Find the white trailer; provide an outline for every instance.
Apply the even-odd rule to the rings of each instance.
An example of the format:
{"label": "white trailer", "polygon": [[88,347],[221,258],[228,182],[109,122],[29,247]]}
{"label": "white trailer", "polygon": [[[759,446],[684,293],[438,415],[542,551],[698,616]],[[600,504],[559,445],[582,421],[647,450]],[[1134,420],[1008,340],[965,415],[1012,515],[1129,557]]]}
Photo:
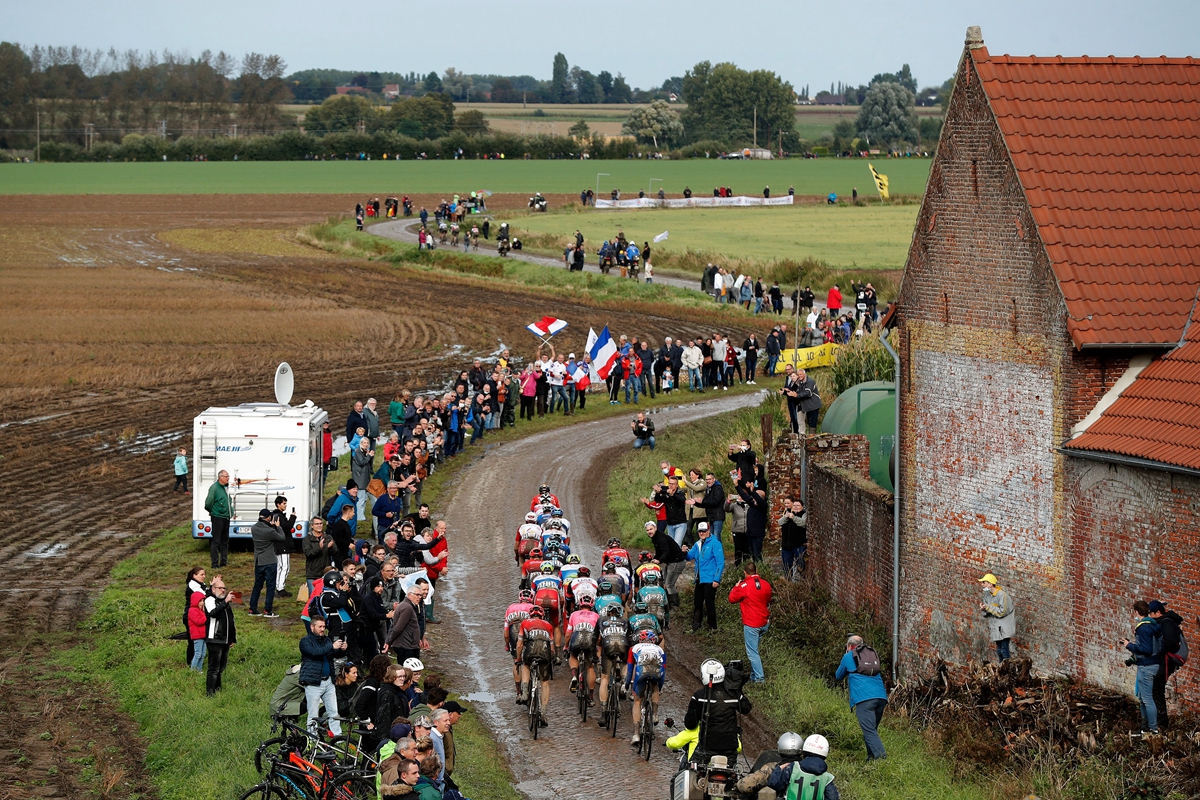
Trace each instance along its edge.
{"label": "white trailer", "polygon": [[288,499],[288,512],[296,514],[297,523],[292,535],[297,540],[306,533],[309,521],[321,508],[323,484],[322,424],[328,419],[328,414],[309,400],[295,407],[283,403],[250,403],[237,406],[209,408],[194,419],[195,477],[192,532],[194,539],[211,538],[211,520],[204,506],[208,491],[222,469],[229,473],[228,491],[231,502],[230,536],[247,538],[260,510],[273,507],[274,498],[280,494]]}

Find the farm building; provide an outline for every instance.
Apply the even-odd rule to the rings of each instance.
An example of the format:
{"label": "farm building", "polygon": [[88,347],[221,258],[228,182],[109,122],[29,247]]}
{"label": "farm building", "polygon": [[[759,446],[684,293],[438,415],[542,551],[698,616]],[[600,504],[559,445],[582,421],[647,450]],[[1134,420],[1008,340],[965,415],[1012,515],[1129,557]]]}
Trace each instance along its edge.
{"label": "farm building", "polygon": [[[1200,62],[1189,58],[992,57],[972,27],[963,53],[891,324],[901,357],[901,666],[905,672],[925,672],[938,658],[954,664],[993,657],[979,603],[978,576],[993,571],[1017,600],[1016,652],[1032,657],[1037,672],[1072,676],[1112,688],[1132,690],[1134,675],[1116,641],[1132,634],[1131,605],[1135,599],[1164,599],[1188,621],[1184,633],[1200,641],[1195,622],[1200,609],[1200,230]],[[1200,706],[1200,682],[1188,668],[1178,674],[1178,697]],[[872,548],[891,546],[874,534]]]}

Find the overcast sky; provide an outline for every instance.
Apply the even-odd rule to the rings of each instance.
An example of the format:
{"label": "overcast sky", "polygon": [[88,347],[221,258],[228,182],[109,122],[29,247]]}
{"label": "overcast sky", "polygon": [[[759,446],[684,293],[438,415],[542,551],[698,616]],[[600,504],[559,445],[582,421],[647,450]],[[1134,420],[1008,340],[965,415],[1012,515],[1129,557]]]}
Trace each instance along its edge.
{"label": "overcast sky", "polygon": [[814,93],[836,81],[858,84],[908,63],[921,86],[939,84],[953,73],[968,24],[981,25],[989,52],[1019,55],[1200,55],[1200,3],[1195,0],[1012,0],[984,3],[944,0],[905,3],[864,0],[847,4],[801,0],[756,4],[711,0],[603,0],[552,2],[509,0],[498,3],[317,2],[313,0],[208,0],[198,3],[165,3],[160,0],[58,0],[50,4],[4,1],[0,38],[26,45],[71,45],[181,51],[225,50],[239,56],[250,51],[281,54],[292,71],[305,68],[437,72],[452,66],[466,73],[528,74],[549,79],[554,52],[563,51],[571,64],[593,71],[623,72],[631,85],[648,89],[704,60],[733,62],[746,69],[771,69],[798,88],[809,85]]}

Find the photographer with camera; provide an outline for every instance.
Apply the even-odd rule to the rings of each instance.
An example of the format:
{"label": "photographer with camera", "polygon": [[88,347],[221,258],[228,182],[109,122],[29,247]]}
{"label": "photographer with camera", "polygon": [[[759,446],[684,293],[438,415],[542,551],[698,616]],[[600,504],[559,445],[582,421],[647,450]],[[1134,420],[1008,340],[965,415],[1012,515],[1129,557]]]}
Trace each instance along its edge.
{"label": "photographer with camera", "polygon": [[639,412],[636,418],[631,423],[631,428],[635,437],[635,440],[633,445],[634,449],[640,449],[644,446],[648,446],[651,451],[655,450],[656,440],[654,434],[655,427],[653,421],[647,418],[645,412]]}
{"label": "photographer with camera", "polygon": [[330,730],[336,735],[341,735],[340,723],[336,718],[339,714],[336,691],[333,681],[333,662],[335,657],[345,654],[348,645],[345,639],[331,640],[326,634],[326,619],[314,615],[311,624],[311,632],[299,642],[301,660],[299,683],[304,689],[307,704],[308,728],[314,735],[318,733],[316,724],[320,707],[323,702]]}

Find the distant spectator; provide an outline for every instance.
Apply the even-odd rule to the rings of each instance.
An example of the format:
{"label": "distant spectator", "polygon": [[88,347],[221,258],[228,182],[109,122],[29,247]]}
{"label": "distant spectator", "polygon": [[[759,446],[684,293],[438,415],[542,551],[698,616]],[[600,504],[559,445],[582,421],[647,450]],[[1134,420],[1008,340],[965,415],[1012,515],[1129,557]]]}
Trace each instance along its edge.
{"label": "distant spectator", "polygon": [[1157,720],[1160,729],[1168,728],[1168,711],[1165,696],[1166,679],[1180,667],[1186,660],[1179,655],[1184,641],[1181,629],[1183,618],[1173,610],[1168,610],[1164,602],[1153,600],[1148,603],[1149,614],[1162,628],[1162,654],[1161,667],[1153,682],[1153,694],[1157,711]]}
{"label": "distant spectator", "polygon": [[358,427],[367,428],[367,422],[363,413],[364,405],[361,401],[356,401],[352,409],[348,414],[345,427],[345,433],[348,444],[353,438]]}
{"label": "distant spectator", "polygon": [[648,418],[644,412],[639,412],[635,420],[631,422],[631,426],[635,439],[633,445],[634,449],[639,449],[647,445],[652,452],[655,449],[656,441],[654,434],[655,429],[654,422]]}
{"label": "distant spectator", "polygon": [[223,672],[227,664],[229,648],[236,643],[236,630],[234,614],[228,598],[228,591],[221,574],[214,577],[208,596],[204,599],[204,609],[207,619],[206,647],[208,660],[208,666],[206,684],[206,694],[210,697],[221,689]]}
{"label": "distant spectator", "polygon": [[273,611],[273,605],[276,588],[276,578],[277,560],[275,552],[275,543],[286,542],[286,536],[272,521],[273,511],[267,507],[260,511],[258,520],[251,529],[255,558],[255,578],[250,600],[249,615],[258,616],[258,602],[262,588],[266,586],[266,595],[264,613],[267,618],[278,617]]}
{"label": "distant spectator", "polygon": [[1138,700],[1143,722],[1143,733],[1157,734],[1159,730],[1157,708],[1153,694],[1154,679],[1160,670],[1162,629],[1158,622],[1150,616],[1149,604],[1143,600],[1138,600],[1133,607],[1136,621],[1134,626],[1135,640],[1121,639],[1119,644],[1132,654],[1131,660],[1136,668],[1135,694]]}
{"label": "distant spectator", "polygon": [[339,714],[336,691],[333,681],[333,663],[336,653],[345,651],[347,647],[346,639],[332,640],[326,635],[326,620],[318,615],[314,615],[311,621],[311,632],[300,641],[301,665],[299,682],[304,688],[307,704],[308,728],[313,734],[318,734],[317,721],[323,703],[329,728],[336,736],[341,734],[340,722],[336,718]]}
{"label": "distant spectator", "polygon": [[210,557],[213,571],[227,565],[229,546],[229,527],[231,516],[231,505],[227,489],[230,477],[226,470],[222,470],[217,474],[217,479],[209,488],[204,507],[210,515],[211,524]]}
{"label": "distant spectator", "polygon": [[806,568],[807,538],[807,512],[801,500],[797,498],[786,504],[786,510],[779,522],[781,535],[780,545],[782,562],[785,575],[789,581],[794,581],[799,573],[803,573]]}
{"label": "distant spectator", "polygon": [[724,554],[720,542],[710,536],[707,523],[700,523],[697,527],[698,541],[687,554],[687,560],[694,562],[696,567],[692,632],[698,632],[706,611],[709,630],[716,630],[715,592],[721,581],[725,566]]}
{"label": "distant spectator", "polygon": [[1016,621],[1014,604],[1008,593],[999,585],[996,577],[989,572],[978,580],[983,589],[983,598],[979,605],[988,623],[990,641],[995,642],[998,660],[1002,662],[1010,658],[1010,641],[1015,632]]}
{"label": "distant spectator", "polygon": [[173,491],[177,493],[180,492],[190,496],[190,491],[188,491],[188,466],[186,454],[186,448],[181,447],[178,451],[173,464],[175,480]]}

